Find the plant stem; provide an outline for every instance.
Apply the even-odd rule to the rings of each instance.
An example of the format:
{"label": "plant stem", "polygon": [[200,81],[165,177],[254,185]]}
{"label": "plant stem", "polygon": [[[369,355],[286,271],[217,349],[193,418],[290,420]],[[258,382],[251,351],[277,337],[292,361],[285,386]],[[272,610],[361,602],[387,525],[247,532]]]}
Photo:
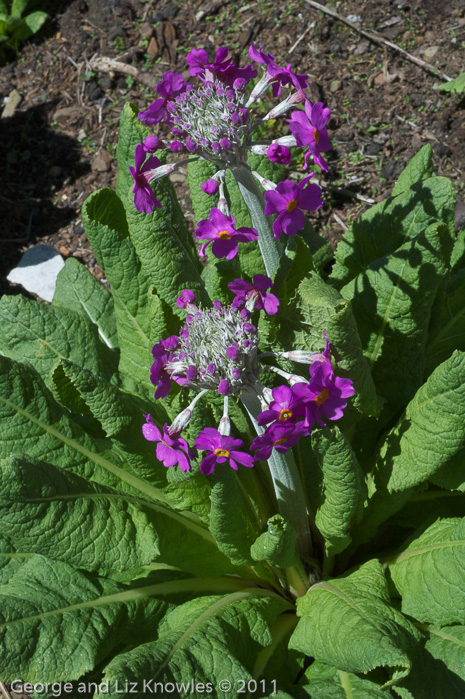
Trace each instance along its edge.
{"label": "plant stem", "polygon": [[267,275],[273,280],[280,259],[282,255],[282,249],[279,241],[274,238],[269,218],[265,216],[264,212],[265,204],[262,192],[252,173],[251,169],[242,165],[232,171],[240,192],[248,209],[252,224],[258,232],[258,242],[263,259]]}
{"label": "plant stem", "polygon": [[[302,485],[292,451],[282,454],[273,449],[271,456],[268,460],[268,464],[274,487],[277,500],[279,513],[293,526],[297,534],[297,551],[301,559],[308,559],[312,554],[312,544],[308,517]],[[263,429],[258,425],[257,418],[262,409],[255,393],[251,390],[242,392],[241,399],[255,427],[257,434],[263,434]]]}

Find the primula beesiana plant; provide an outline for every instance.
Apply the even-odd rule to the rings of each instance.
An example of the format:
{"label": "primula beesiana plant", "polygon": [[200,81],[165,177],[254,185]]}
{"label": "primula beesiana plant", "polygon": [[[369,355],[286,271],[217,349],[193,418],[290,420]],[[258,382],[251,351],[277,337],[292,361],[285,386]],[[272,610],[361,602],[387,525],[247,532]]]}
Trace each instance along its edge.
{"label": "primula beesiana plant", "polygon": [[[390,198],[363,213],[344,236],[332,261],[328,246],[313,230],[306,214],[322,206],[322,194],[308,170],[312,162],[327,170],[329,109],[306,99],[307,77],[277,66],[272,55],[251,46],[252,64],[238,69],[221,47],[212,63],[201,48],[188,54],[191,81],[169,71],[160,81],[157,100],[142,112],[127,104],[121,118],[116,191],[98,190],[83,205],[86,234],[111,286],[111,295],[73,258],[65,262],[51,306],[17,296],[4,296],[0,303],[1,516],[0,549],[0,676],[3,681],[23,680],[35,684],[35,696],[56,696],[59,682],[67,694],[112,698],[140,696],[321,698],[338,697],[462,698],[465,694],[465,352],[465,231],[454,234],[454,195],[449,180],[433,175],[430,146],[425,146],[402,172]],[[186,163],[196,225],[197,249],[166,174]],[[297,182],[284,175],[294,148],[301,149],[305,171]],[[269,119],[278,120],[283,135],[267,141]],[[268,114],[261,107],[264,94],[277,100]]]}

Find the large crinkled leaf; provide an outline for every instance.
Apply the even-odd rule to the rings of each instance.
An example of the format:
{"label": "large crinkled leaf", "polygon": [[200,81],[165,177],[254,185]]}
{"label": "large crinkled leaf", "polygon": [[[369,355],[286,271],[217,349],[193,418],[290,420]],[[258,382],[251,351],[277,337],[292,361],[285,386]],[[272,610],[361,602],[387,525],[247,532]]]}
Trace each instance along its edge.
{"label": "large crinkled leaf", "polygon": [[297,599],[297,612],[301,619],[290,641],[290,647],[346,672],[365,673],[383,666],[390,675],[389,685],[409,673],[411,665],[410,654],[415,644],[415,639],[419,634],[402,614],[389,605],[389,596],[382,566],[377,560],[371,560],[353,573],[342,578],[319,582],[312,586],[305,596]]}
{"label": "large crinkled leaf", "polygon": [[203,527],[180,515],[165,505],[148,502],[93,483],[46,463],[22,458],[2,461],[0,485],[0,518],[2,531],[16,549],[24,552],[37,553],[69,563],[79,568],[101,572],[109,569],[120,571],[160,561],[191,573],[203,575],[215,575],[234,570],[227,559],[219,552],[213,539]]}
{"label": "large crinkled leaf", "polygon": [[465,692],[465,625],[458,625],[439,628],[429,626],[427,630],[428,640],[425,646],[429,652],[436,660],[441,661],[446,665],[448,669],[457,675],[462,680],[461,684],[462,692]]}
{"label": "large crinkled leaf", "polygon": [[445,267],[442,258],[442,233],[433,226],[413,239],[407,242],[392,253],[376,260],[340,291],[344,299],[351,302],[365,356],[368,360],[378,394],[388,402],[383,411],[385,420],[404,407],[422,383],[425,369],[425,353],[431,309],[439,286],[445,275]]}
{"label": "large crinkled leaf", "polygon": [[147,634],[144,625],[154,626],[169,607],[165,601],[150,598],[165,595],[170,590],[169,573],[160,574],[161,582],[157,585],[129,588],[102,578],[89,579],[80,571],[64,563],[34,555],[0,589],[0,674],[5,682],[21,679],[33,682],[53,682],[77,679],[94,668],[122,644],[134,642]]}
{"label": "large crinkled leaf", "polygon": [[[76,423],[71,419],[66,411],[57,403],[36,372],[30,367],[16,363],[7,358],[0,357],[0,418],[3,427],[0,436],[0,457],[8,457],[12,454],[26,454],[31,458],[45,461],[83,477],[134,495],[162,501],[168,500],[161,492],[129,470],[123,457],[109,451],[110,443],[102,444],[92,438]],[[102,453],[99,446],[106,446],[108,450]]]}
{"label": "large crinkled leaf", "polygon": [[331,279],[337,288],[344,286],[371,267],[378,267],[377,262],[400,248],[423,232],[429,225],[439,221],[447,223],[451,241],[454,236],[454,194],[450,180],[442,177],[432,177],[420,181],[398,194],[370,208],[354,223],[339,243],[335,254],[336,262],[332,270]]}
{"label": "large crinkled leaf", "polygon": [[422,180],[429,178],[433,176],[433,171],[432,148],[430,144],[425,144],[416,155],[414,155],[405,168],[400,174],[392,192],[393,197],[407,190],[414,185]]}
{"label": "large crinkled leaf", "polygon": [[[175,683],[174,694],[181,699],[192,697],[192,684],[202,683],[209,688],[209,693],[220,699],[230,699],[231,695],[236,695],[241,687],[241,682],[250,680],[256,654],[273,641],[269,626],[281,612],[291,609],[289,603],[268,591],[256,589],[245,589],[226,596],[203,597],[188,602],[176,608],[160,625],[158,639],[154,642],[139,646],[116,657],[105,669],[103,680],[108,680],[112,691],[108,694],[97,694],[98,699],[115,699],[120,696],[115,692],[116,682],[147,680],[146,693],[153,692],[157,683]],[[223,691],[219,682],[222,678],[232,684]]]}
{"label": "large crinkled leaf", "polygon": [[380,685],[367,679],[361,678],[354,674],[341,671],[317,661],[314,661],[307,670],[301,687],[291,687],[291,694],[287,695],[291,699],[333,699],[378,699],[382,696],[388,698],[394,695],[385,687],[381,692]]}
{"label": "large crinkled leaf", "polygon": [[201,268],[193,242],[171,185],[161,187],[164,181],[160,180],[155,188],[155,193],[161,204],[161,208],[155,208],[153,212],[148,214],[138,212],[132,203],[128,203],[127,216],[131,239],[146,274],[154,286],[159,297],[165,301],[178,315],[185,316],[176,306],[176,299],[184,289],[191,289],[196,295],[197,302],[208,303],[208,297],[200,276]]}
{"label": "large crinkled leaf", "polygon": [[427,347],[427,364],[426,368],[428,374],[439,364],[450,356],[455,349],[465,351],[465,269],[461,269],[446,282],[441,298],[441,305],[434,318],[434,323],[430,329],[430,334]]}
{"label": "large crinkled leaf", "polygon": [[[429,639],[416,656],[414,660],[412,670],[408,677],[404,678],[394,689],[401,699],[416,699],[424,697],[428,699],[462,699],[465,695],[465,682],[463,678],[464,659],[463,655],[464,641],[463,636],[460,632],[464,627],[447,627],[443,629],[436,629],[429,627],[426,634]],[[450,639],[439,647],[431,641],[436,633]],[[456,644],[456,648],[451,647]]]}
{"label": "large crinkled leaf", "polygon": [[8,356],[26,363],[35,368],[46,380],[50,372],[59,360],[68,360],[82,367],[86,367],[94,373],[110,379],[115,373],[117,365],[117,354],[108,347],[99,337],[98,327],[87,317],[80,313],[64,308],[38,303],[20,295],[12,296],[4,295],[0,301],[0,321],[2,329],[0,336],[0,351]]}
{"label": "large crinkled leaf", "polygon": [[211,208],[218,206],[218,194],[214,195],[209,195],[204,192],[201,187],[202,183],[211,178],[217,172],[217,168],[214,163],[201,158],[196,161],[189,162],[187,167],[189,192],[192,203],[196,225],[200,220],[208,218]]}
{"label": "large crinkled leaf", "polygon": [[370,415],[375,414],[377,407],[375,388],[368,363],[363,354],[359,332],[354,316],[351,303],[344,299],[334,288],[322,281],[316,273],[313,273],[301,283],[298,290],[299,330],[295,333],[294,346],[297,349],[320,351],[324,348],[324,332],[330,342],[332,351],[337,362],[337,373],[350,378],[354,382],[355,393],[350,402],[361,412]]}
{"label": "large crinkled leaf", "polygon": [[412,541],[406,549],[388,560],[390,573],[394,583],[402,598],[402,611],[420,621],[441,626],[456,623],[463,623],[465,616],[465,581],[463,573],[465,566],[465,519],[455,518],[443,520],[438,520]]}
{"label": "large crinkled leaf", "polygon": [[465,410],[465,353],[456,351],[449,359],[438,366],[408,405],[404,416],[388,435],[381,449],[377,470],[379,480],[386,485],[390,492],[406,490],[436,475],[442,467],[446,468],[449,461],[459,453],[465,445],[465,423],[463,418]]}
{"label": "large crinkled leaf", "polygon": [[313,433],[311,437],[311,450],[313,457],[308,480],[308,495],[312,509],[315,513],[315,522],[324,539],[326,555],[331,557],[345,549],[351,541],[351,526],[359,515],[366,495],[366,488],[361,468],[349,442],[337,427],[327,427]]}
{"label": "large crinkled leaf", "polygon": [[20,551],[16,551],[12,544],[4,536],[0,536],[0,585],[6,584],[11,576],[26,563],[26,561],[35,555],[31,553],[25,553]]}
{"label": "large crinkled leaf", "polygon": [[100,337],[110,348],[118,347],[118,342],[113,299],[111,295],[103,285],[88,271],[86,267],[74,258],[69,258],[57,278],[56,287],[53,299],[53,306],[61,306],[85,314],[93,323],[97,325]]}
{"label": "large crinkled leaf", "polygon": [[111,287],[121,355],[119,368],[121,373],[127,374],[140,389],[142,394],[149,395],[154,391],[149,380],[151,357],[151,349],[154,343],[150,337],[150,323],[148,298],[151,282],[144,272],[128,235],[127,223],[123,205],[114,192],[108,189],[102,189],[92,194],[86,201],[82,209],[83,224],[97,260],[104,270]]}

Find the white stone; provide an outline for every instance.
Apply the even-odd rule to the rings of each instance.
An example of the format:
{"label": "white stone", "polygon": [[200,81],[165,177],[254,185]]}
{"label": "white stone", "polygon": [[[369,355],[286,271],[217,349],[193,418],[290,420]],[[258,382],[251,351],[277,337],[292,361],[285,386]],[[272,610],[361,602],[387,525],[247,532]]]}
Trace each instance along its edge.
{"label": "white stone", "polygon": [[56,281],[59,272],[64,266],[64,261],[61,255],[53,248],[45,244],[39,244],[25,251],[17,267],[12,270],[7,277],[8,281],[22,285],[26,290],[39,296],[46,301],[51,302],[55,291]]}

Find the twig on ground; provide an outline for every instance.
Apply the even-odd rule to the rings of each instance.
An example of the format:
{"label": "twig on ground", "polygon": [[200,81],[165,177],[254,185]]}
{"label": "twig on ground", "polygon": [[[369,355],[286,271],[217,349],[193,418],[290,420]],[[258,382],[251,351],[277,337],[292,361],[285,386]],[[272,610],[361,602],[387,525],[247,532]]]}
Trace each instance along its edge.
{"label": "twig on ground", "polygon": [[145,85],[155,91],[157,85],[160,81],[160,78],[148,73],[139,71],[137,67],[123,63],[114,59],[107,57],[97,57],[92,62],[92,70],[108,73],[117,72],[130,76],[142,84]]}
{"label": "twig on ground", "polygon": [[333,217],[338,224],[346,231],[348,230],[348,227],[337,214],[336,212],[333,212]]}
{"label": "twig on ground", "polygon": [[0,690],[2,694],[2,698],[5,699],[12,699],[11,695],[7,689],[4,683],[0,681]]}
{"label": "twig on ground", "polygon": [[312,28],[315,26],[315,21],[312,21],[308,26],[306,30],[304,31],[293,45],[288,52],[288,54],[291,54],[306,35],[310,30]]}
{"label": "twig on ground", "polygon": [[439,69],[434,68],[424,61],[414,56],[395,44],[387,40],[381,35],[373,30],[363,29],[353,22],[343,17],[333,10],[327,7],[322,5],[314,0],[305,0],[309,5],[322,12],[345,24],[374,43],[386,46],[402,54],[407,59],[428,72],[448,82],[452,81],[452,78]]}

